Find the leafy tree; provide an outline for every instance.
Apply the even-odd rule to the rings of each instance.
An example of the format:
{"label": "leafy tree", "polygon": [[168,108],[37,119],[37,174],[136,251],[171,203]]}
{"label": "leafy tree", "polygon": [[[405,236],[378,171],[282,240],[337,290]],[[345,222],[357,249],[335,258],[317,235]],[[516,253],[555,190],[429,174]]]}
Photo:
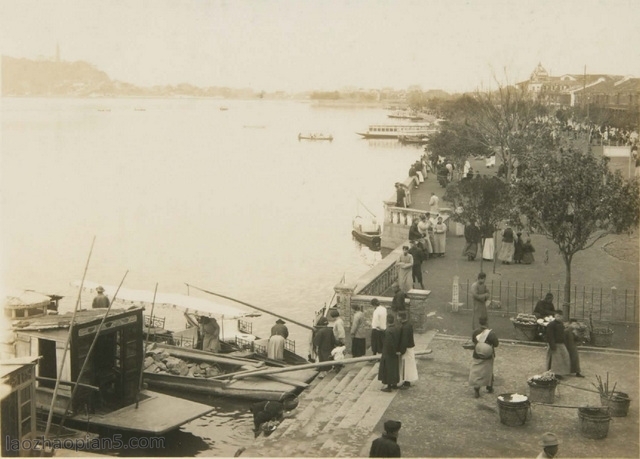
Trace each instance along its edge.
{"label": "leafy tree", "polygon": [[429,138],[427,145],[431,152],[440,156],[450,158],[458,170],[462,170],[464,163],[469,156],[485,156],[491,153],[490,151],[475,132],[464,129],[464,126],[456,126],[452,127],[449,122],[445,122],[440,130]]}
{"label": "leafy tree", "polygon": [[566,273],[564,292],[564,305],[567,317],[570,317],[571,285],[571,265],[576,254],[591,247],[599,240],[608,235],[636,229],[640,218],[640,188],[637,179],[630,181],[623,179],[619,171],[613,173],[608,167],[605,158],[596,157],[590,151],[584,152],[571,147],[564,152],[540,151],[528,161],[526,170],[515,188],[514,199],[519,211],[528,218],[531,226],[556,244],[565,263]]}
{"label": "leafy tree", "polygon": [[[500,179],[494,176],[489,177],[483,176],[475,178],[465,178],[457,182],[451,183],[447,188],[445,198],[454,204],[455,211],[452,217],[454,221],[465,224],[473,220],[484,234],[488,229],[494,232],[500,222],[509,218],[511,212],[510,197],[510,186]],[[481,241],[481,253],[484,248],[484,237]],[[484,268],[481,256],[480,271]]]}

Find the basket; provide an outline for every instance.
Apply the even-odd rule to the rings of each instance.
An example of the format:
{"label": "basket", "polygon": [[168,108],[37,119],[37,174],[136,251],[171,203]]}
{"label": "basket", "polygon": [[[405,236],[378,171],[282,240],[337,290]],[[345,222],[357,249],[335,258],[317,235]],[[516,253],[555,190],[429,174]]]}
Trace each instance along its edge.
{"label": "basket", "polygon": [[608,407],[593,407],[589,408],[579,408],[578,413],[580,422],[581,434],[587,438],[594,439],[601,439],[607,437],[609,428],[610,418]]}
{"label": "basket", "polygon": [[557,385],[557,381],[555,379],[554,381],[542,382],[528,382],[529,388],[529,400],[532,402],[536,402],[548,404],[553,404],[555,399],[555,390]]}
{"label": "basket", "polygon": [[520,402],[516,402],[504,400],[500,400],[500,397],[507,398],[513,394],[507,393],[506,394],[502,394],[498,397],[497,402],[499,409],[500,422],[505,425],[510,426],[520,426],[526,424],[530,410],[530,402],[528,399]]}
{"label": "basket", "polygon": [[631,399],[629,398],[628,394],[618,391],[614,391],[610,398],[605,396],[601,395],[601,405],[609,407],[611,417],[625,417],[627,416],[630,403]]}
{"label": "basket", "polygon": [[601,329],[596,328],[591,331],[591,345],[598,347],[609,347],[612,343],[612,339],[614,331],[611,329],[606,328],[606,329],[603,328]]}
{"label": "basket", "polygon": [[526,340],[531,341],[535,340],[537,335],[538,325],[536,324],[525,324],[513,322],[514,327],[516,331],[516,339],[521,340]]}

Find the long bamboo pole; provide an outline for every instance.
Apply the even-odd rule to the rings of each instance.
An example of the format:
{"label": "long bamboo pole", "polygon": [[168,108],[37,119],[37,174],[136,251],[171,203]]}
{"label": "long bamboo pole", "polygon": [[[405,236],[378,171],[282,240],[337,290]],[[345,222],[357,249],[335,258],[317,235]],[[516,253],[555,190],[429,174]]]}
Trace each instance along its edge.
{"label": "long bamboo pole", "polygon": [[297,321],[275,313],[272,311],[267,310],[245,302],[231,297],[220,294],[204,289],[198,287],[187,283],[184,283],[188,286],[209,294],[230,300],[244,305],[257,310],[282,319],[290,322],[306,329],[313,330],[313,327],[310,326]]}
{"label": "long bamboo pole", "polygon": [[[94,338],[79,372],[77,379],[77,383],[81,380],[86,366],[90,358],[100,333],[120,289],[128,273],[128,269],[124,275],[112,299],[109,304],[109,306],[96,330]],[[76,385],[73,390],[69,399],[63,416],[59,425],[63,427],[67,416],[71,407],[72,402],[79,386]]]}
{"label": "long bamboo pole", "polygon": [[[379,360],[382,357],[379,355],[373,355],[354,358],[350,358],[337,361],[332,360],[328,361],[305,364],[279,368],[274,368],[261,370],[242,372],[226,375],[234,379],[241,379],[249,377],[270,375],[306,369],[329,367],[337,365],[342,365]],[[416,356],[432,354],[432,349],[421,351],[415,351]]]}
{"label": "long bamboo pole", "polygon": [[44,435],[44,439],[46,440],[50,431],[53,415],[53,411],[59,388],[60,382],[62,380],[62,376],[67,353],[75,321],[76,315],[81,299],[81,294],[88,267],[96,237],[94,235],[91,245],[90,250],[84,270],[77,299],[69,326],[69,332],[65,342],[61,363],[52,398],[51,405],[49,411]]}
{"label": "long bamboo pole", "polygon": [[142,355],[140,372],[138,390],[136,394],[136,402],[135,409],[138,409],[139,403],[139,394],[142,390],[144,367],[144,365],[149,338],[150,330],[153,323],[153,314],[155,303],[158,285],[158,283],[156,283],[154,292],[147,331],[144,346],[144,350]]}

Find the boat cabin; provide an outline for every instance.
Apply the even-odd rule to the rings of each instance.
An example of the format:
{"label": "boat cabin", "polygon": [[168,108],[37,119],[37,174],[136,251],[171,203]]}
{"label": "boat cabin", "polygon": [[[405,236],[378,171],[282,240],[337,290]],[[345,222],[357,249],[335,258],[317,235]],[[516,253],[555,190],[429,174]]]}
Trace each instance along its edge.
{"label": "boat cabin", "polygon": [[37,356],[18,359],[11,359],[0,361],[0,382],[2,386],[1,401],[1,425],[0,429],[1,441],[1,457],[22,457],[31,455],[32,451],[24,449],[25,441],[35,438],[36,434],[35,389],[35,369],[38,360]]}
{"label": "boat cabin", "polygon": [[[91,354],[79,382],[83,384],[77,389],[72,402],[71,412],[86,411],[92,413],[117,409],[135,402],[138,392],[143,350],[142,331],[142,308],[134,308],[127,310],[111,310],[103,323]],[[73,381],[77,381],[99,327],[107,311],[103,309],[78,311],[71,333],[69,351],[65,354],[64,349],[68,335],[72,314],[48,316],[21,321],[14,325],[16,337],[16,353],[17,357],[32,356],[42,356],[37,364],[37,392],[38,404],[46,407],[50,406],[56,381],[63,356],[65,356],[63,372],[54,410],[64,412],[73,388]]]}
{"label": "boat cabin", "polygon": [[28,318],[45,316],[49,310],[57,310],[57,299],[62,298],[58,296],[53,297],[31,291],[25,290],[10,292],[6,297],[4,308],[4,313],[5,317],[11,320],[20,320]]}

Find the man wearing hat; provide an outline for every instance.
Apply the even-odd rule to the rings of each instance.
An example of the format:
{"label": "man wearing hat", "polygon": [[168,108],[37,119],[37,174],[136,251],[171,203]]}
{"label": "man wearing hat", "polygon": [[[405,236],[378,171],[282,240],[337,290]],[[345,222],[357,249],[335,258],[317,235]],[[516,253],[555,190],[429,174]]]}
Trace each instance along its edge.
{"label": "man wearing hat", "polygon": [[385,433],[380,437],[373,441],[371,447],[369,457],[401,457],[401,452],[400,447],[397,443],[398,434],[401,427],[401,421],[387,420],[384,424]]}
{"label": "man wearing hat", "polygon": [[[313,344],[316,354],[318,357],[319,362],[323,362],[331,360],[331,352],[336,346],[335,337],[332,328],[328,326],[328,319],[323,315],[318,321],[315,327],[315,332],[313,336]],[[323,371],[319,373],[318,378],[323,378],[327,372]]]}
{"label": "man wearing hat", "polygon": [[552,458],[557,454],[559,442],[555,434],[549,432],[545,432],[542,436],[540,443],[544,450],[537,456],[537,459]]}
{"label": "man wearing hat", "polygon": [[375,307],[372,317],[371,324],[371,347],[373,355],[375,355],[382,352],[384,337],[384,333],[386,326],[387,311],[386,307],[380,304],[378,298],[371,299],[371,305]]}
{"label": "man wearing hat", "polygon": [[285,341],[289,334],[288,329],[282,319],[278,318],[275,324],[271,329],[271,335],[268,342],[267,349],[267,357],[276,360],[284,360],[284,355]]}
{"label": "man wearing hat", "polygon": [[104,289],[102,286],[98,286],[96,289],[97,294],[92,303],[92,309],[101,308],[108,308],[110,305],[110,301],[106,295],[104,295]]}

